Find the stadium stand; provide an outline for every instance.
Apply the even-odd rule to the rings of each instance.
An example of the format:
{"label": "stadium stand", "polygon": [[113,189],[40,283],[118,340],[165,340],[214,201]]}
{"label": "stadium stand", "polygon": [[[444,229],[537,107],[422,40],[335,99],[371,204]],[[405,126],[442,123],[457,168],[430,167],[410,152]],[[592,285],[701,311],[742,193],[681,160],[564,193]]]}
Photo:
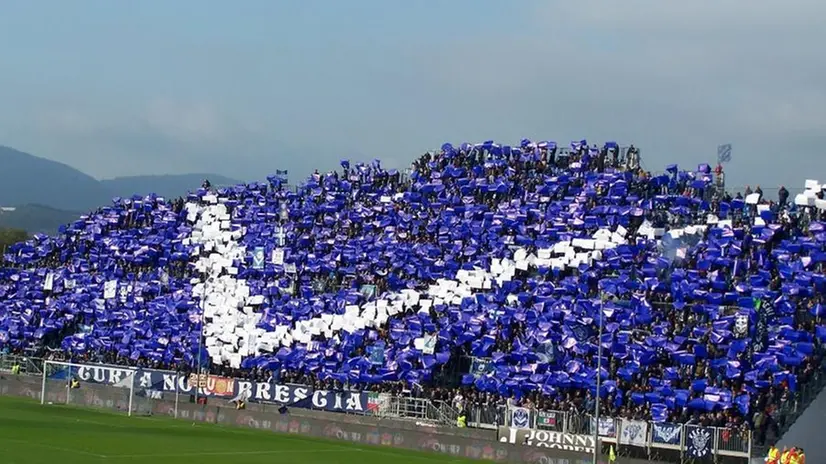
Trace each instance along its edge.
{"label": "stadium stand", "polygon": [[[0,345],[7,351],[72,360],[194,370],[200,363],[226,375],[303,382],[321,387],[395,392],[408,391],[450,403],[470,413],[469,423],[503,423],[509,409],[520,406],[574,415],[590,413],[597,396],[607,417],[754,430],[758,444],[784,426],[781,411],[820,376],[826,327],[822,325],[826,262],[823,191],[817,181],[807,181],[804,192],[791,199],[784,188],[776,201],[757,191],[731,197],[722,187],[722,172],[704,164],[688,172],[671,165],[657,175],[641,169],[639,149],[610,143],[590,147],[584,139],[559,148],[555,143],[524,140],[513,148],[493,143],[446,145],[417,159],[408,173],[383,169],[379,162],[352,165],[343,160],[339,171],[313,175],[297,189],[288,189],[284,177],[230,188],[204,188],[173,202],[153,195],[122,198],[62,228],[54,238],[41,234],[8,249],[0,276]],[[603,354],[600,393],[595,394],[599,348]]]}

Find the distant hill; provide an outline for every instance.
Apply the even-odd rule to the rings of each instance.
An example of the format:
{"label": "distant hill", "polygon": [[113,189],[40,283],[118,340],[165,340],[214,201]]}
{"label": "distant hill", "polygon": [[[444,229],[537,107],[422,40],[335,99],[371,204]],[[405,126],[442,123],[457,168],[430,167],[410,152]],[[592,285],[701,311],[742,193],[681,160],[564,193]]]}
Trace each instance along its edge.
{"label": "distant hill", "polygon": [[234,185],[241,183],[241,181],[214,174],[184,174],[180,175],[157,175],[120,177],[102,180],[101,184],[114,196],[126,197],[135,194],[144,194],[153,193],[168,198],[181,196],[190,191],[198,189],[202,184],[204,179],[208,179],[214,187]]}
{"label": "distant hill", "polygon": [[31,204],[46,205],[60,210],[79,211],[90,210],[111,201],[111,193],[96,179],[65,164],[38,157],[4,146],[0,146],[0,206],[11,206]]}
{"label": "distant hill", "polygon": [[60,224],[71,222],[87,212],[111,203],[112,197],[124,197],[154,193],[167,198],[175,198],[200,187],[204,179],[209,179],[213,186],[235,185],[242,182],[215,174],[152,175],[119,177],[100,181],[65,164],[42,158],[0,145],[0,207],[15,207],[15,211],[0,211],[0,227],[12,227],[25,229],[29,232],[54,232]]}
{"label": "distant hill", "polygon": [[0,209],[0,229],[5,228],[23,229],[30,233],[39,233],[54,234],[61,225],[70,223],[76,220],[84,213],[61,210],[41,205],[24,205],[15,207],[13,211],[9,211],[6,209]]}

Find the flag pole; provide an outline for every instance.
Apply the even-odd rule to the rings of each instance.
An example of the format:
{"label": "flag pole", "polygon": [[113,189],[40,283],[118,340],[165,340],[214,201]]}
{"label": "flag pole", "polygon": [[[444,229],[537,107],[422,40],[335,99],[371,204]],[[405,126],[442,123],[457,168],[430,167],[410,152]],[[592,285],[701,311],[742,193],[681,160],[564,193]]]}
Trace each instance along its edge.
{"label": "flag pole", "polygon": [[195,389],[195,403],[198,404],[199,396],[200,383],[202,371],[202,347],[204,332],[204,323],[203,325],[205,300],[207,293],[205,284],[203,295],[200,302],[199,333],[199,338],[197,358],[197,371]]}
{"label": "flag pole", "polygon": [[600,292],[599,320],[598,343],[598,357],[596,383],[595,417],[594,432],[594,445],[593,464],[598,464],[598,456],[600,451],[599,442],[599,425],[600,403],[601,376],[602,354],[602,346],[601,339],[603,331],[604,297],[604,295]]}

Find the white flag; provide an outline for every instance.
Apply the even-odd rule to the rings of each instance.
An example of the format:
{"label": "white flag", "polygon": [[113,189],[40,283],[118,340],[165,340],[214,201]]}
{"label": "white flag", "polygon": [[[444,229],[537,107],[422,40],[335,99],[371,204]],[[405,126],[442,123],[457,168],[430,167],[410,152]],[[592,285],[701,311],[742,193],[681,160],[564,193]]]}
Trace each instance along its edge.
{"label": "white flag", "polygon": [[281,248],[277,248],[273,250],[272,257],[272,263],[275,265],[282,265],[284,261],[284,250]]}
{"label": "white flag", "polygon": [[422,351],[423,354],[430,355],[434,354],[437,342],[437,335],[424,335],[424,345]]}
{"label": "white flag", "polygon": [[104,299],[112,299],[116,297],[117,291],[117,280],[111,280],[104,283]]}
{"label": "white flag", "polygon": [[54,274],[50,272],[46,275],[44,283],[44,287],[43,287],[45,291],[51,291],[53,290],[54,280]]}

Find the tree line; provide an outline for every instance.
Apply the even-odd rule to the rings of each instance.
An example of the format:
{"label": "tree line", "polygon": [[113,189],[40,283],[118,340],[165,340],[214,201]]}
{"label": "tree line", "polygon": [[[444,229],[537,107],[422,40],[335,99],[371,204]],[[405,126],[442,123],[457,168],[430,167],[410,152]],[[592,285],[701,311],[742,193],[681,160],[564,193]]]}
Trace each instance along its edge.
{"label": "tree line", "polygon": [[30,237],[25,230],[13,228],[6,228],[0,227],[0,262],[2,262],[6,249],[12,245],[26,240]]}

